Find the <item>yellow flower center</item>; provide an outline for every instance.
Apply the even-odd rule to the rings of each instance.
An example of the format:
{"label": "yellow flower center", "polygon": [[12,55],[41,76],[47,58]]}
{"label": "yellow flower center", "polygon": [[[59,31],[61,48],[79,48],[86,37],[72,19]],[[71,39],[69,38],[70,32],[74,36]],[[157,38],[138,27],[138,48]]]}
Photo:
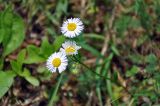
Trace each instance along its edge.
{"label": "yellow flower center", "polygon": [[67,27],[69,31],[74,31],[76,29],[77,25],[74,23],[68,23],[68,26]]}
{"label": "yellow flower center", "polygon": [[75,48],[72,46],[70,46],[65,49],[66,54],[67,54],[75,52]]}
{"label": "yellow flower center", "polygon": [[61,62],[60,58],[55,58],[54,60],[53,58],[52,65],[55,67],[59,67],[61,63]]}

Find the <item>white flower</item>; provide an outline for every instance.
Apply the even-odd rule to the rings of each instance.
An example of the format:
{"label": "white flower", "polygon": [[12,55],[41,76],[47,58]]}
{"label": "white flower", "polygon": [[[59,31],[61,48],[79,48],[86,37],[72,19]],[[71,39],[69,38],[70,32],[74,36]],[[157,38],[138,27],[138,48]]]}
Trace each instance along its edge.
{"label": "white flower", "polygon": [[79,35],[81,35],[79,34],[83,31],[84,27],[82,21],[78,18],[69,18],[71,19],[67,19],[67,20],[63,22],[61,29],[61,31],[64,35],[65,36],[71,38],[73,38]]}
{"label": "white flower", "polygon": [[74,55],[78,54],[78,50],[82,47],[76,45],[76,42],[72,41],[66,41],[66,42],[62,44],[62,48],[60,48],[60,51],[65,53],[67,55]]}
{"label": "white flower", "polygon": [[68,64],[68,60],[67,59],[66,54],[65,54],[61,52],[56,52],[54,53],[49,57],[47,61],[46,66],[51,72],[56,72],[57,68],[60,73],[65,70]]}

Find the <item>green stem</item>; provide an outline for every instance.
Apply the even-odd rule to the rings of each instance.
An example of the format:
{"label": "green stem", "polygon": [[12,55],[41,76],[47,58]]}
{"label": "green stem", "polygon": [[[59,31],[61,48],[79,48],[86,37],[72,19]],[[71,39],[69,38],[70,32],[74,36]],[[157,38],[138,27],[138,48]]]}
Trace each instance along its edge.
{"label": "green stem", "polygon": [[[114,96],[112,90],[112,86],[111,81],[107,80],[106,79],[107,87],[107,91],[112,101],[113,99],[114,101]],[[113,106],[117,106],[115,102],[116,101],[111,102],[113,103]],[[109,70],[107,76],[110,77],[111,76]]]}
{"label": "green stem", "polygon": [[99,105],[102,106],[103,106],[101,93],[100,87],[97,87],[96,89],[99,101]]}
{"label": "green stem", "polygon": [[133,106],[134,98],[132,99],[131,100],[128,105],[129,106]]}
{"label": "green stem", "polygon": [[58,82],[54,91],[51,96],[51,98],[49,102],[48,106],[53,106],[54,103],[57,95],[57,93],[59,89],[60,85],[62,81],[63,75],[63,73],[61,73],[60,78],[59,77]]}
{"label": "green stem", "polygon": [[76,62],[78,62],[82,65],[87,69],[91,71],[93,73],[99,76],[100,77],[105,78],[103,79],[111,80],[111,79],[106,77],[102,75],[97,73],[97,72],[94,71],[82,62],[79,60],[74,56],[73,55],[74,59],[72,57],[71,59]]}
{"label": "green stem", "polygon": [[[113,106],[118,106],[118,102],[116,101],[120,98],[115,99],[115,97],[113,93],[112,86],[112,82],[108,80],[106,80],[107,87],[107,91],[111,99],[111,104],[113,104]],[[110,77],[111,77],[111,74],[109,70],[108,71],[107,76]]]}

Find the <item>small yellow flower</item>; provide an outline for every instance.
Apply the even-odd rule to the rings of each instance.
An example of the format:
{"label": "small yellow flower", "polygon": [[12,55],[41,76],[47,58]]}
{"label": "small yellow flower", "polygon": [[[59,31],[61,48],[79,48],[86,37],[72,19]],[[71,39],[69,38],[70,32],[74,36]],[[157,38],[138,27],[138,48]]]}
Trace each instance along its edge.
{"label": "small yellow flower", "polygon": [[59,67],[61,63],[61,62],[60,58],[56,58],[52,60],[52,65],[55,67]]}
{"label": "small yellow flower", "polygon": [[62,53],[63,52],[59,52],[57,53],[53,53],[48,59],[46,65],[48,69],[52,72],[56,72],[57,68],[59,72],[61,72],[65,70],[68,64],[68,60],[67,59],[66,54]]}
{"label": "small yellow flower", "polygon": [[68,23],[67,29],[70,31],[74,31],[77,27],[78,26],[74,23]]}
{"label": "small yellow flower", "polygon": [[71,19],[67,19],[67,20],[63,22],[61,29],[61,31],[64,35],[65,36],[71,38],[75,37],[79,35],[81,35],[79,34],[83,31],[84,27],[82,21],[78,18],[69,18]]}
{"label": "small yellow flower", "polygon": [[67,55],[74,55],[78,54],[78,50],[82,47],[76,45],[76,42],[72,41],[66,41],[66,42],[62,44],[62,49],[61,47],[60,51],[65,53]]}

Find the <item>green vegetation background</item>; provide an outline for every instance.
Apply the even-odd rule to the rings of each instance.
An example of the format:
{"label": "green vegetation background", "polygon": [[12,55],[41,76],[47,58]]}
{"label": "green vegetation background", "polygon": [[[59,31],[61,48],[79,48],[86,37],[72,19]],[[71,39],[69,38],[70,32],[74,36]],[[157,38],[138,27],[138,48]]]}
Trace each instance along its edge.
{"label": "green vegetation background", "polygon": [[[44,106],[48,105],[65,106],[146,106],[160,106],[160,24],[160,0],[0,0],[0,100],[0,106],[17,105],[21,105]],[[63,21],[72,17],[79,17],[83,22],[85,27],[84,32],[81,36],[75,39],[82,48],[77,56],[78,60],[76,61],[71,61],[67,69],[62,76],[56,73],[50,73],[45,66],[45,61],[51,54],[59,49],[66,38],[60,33],[60,28]],[[83,62],[89,69],[85,67],[79,62]]]}

